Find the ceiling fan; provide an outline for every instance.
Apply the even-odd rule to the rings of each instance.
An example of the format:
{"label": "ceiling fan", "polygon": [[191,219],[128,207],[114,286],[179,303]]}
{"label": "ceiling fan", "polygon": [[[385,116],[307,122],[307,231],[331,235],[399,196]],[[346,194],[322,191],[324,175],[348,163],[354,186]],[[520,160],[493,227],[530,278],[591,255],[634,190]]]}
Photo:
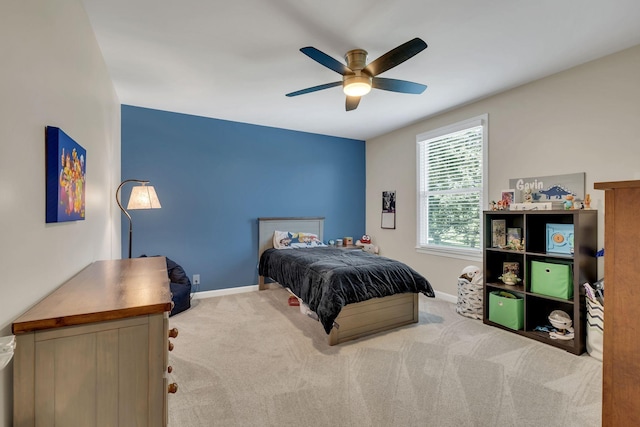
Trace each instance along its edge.
{"label": "ceiling fan", "polygon": [[366,95],[373,88],[396,92],[414,94],[421,94],[428,86],[412,82],[401,80],[377,77],[380,74],[402,63],[427,48],[427,44],[420,38],[415,38],[391,50],[368,64],[366,64],[367,52],[362,49],[351,50],[345,54],[346,65],[338,61],[314,47],[305,47],[300,49],[302,53],[324,66],[342,75],[343,80],[311,87],[286,94],[287,98],[334,87],[342,85],[346,98],[346,112],[356,109],[362,96]]}

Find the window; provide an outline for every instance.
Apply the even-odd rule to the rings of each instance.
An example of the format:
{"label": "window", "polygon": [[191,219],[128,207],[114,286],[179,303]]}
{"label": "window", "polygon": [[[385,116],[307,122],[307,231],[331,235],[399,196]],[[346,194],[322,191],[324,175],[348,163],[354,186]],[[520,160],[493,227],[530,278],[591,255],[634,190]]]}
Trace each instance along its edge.
{"label": "window", "polygon": [[486,157],[487,153],[488,115],[484,115],[432,131],[417,135],[417,152],[418,224],[417,251],[481,261],[482,221],[482,213],[487,197],[486,185],[487,167]]}

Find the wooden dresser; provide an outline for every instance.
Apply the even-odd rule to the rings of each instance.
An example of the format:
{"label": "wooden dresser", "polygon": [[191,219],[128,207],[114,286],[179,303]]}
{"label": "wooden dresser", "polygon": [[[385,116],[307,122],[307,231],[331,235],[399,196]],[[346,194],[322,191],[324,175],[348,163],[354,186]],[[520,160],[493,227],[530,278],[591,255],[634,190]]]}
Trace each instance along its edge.
{"label": "wooden dresser", "polygon": [[595,183],[594,189],[605,190],[605,254],[604,258],[605,302],[603,364],[603,392],[602,425],[606,427],[640,426],[640,282],[636,276],[640,263],[640,223],[638,219],[640,212],[640,181],[623,181]]}
{"label": "wooden dresser", "polygon": [[17,344],[14,356],[14,426],[167,426],[167,390],[177,388],[167,384],[168,340],[168,317],[172,304],[165,257],[150,257],[133,259],[99,261],[92,263],[21,316],[12,325]]}

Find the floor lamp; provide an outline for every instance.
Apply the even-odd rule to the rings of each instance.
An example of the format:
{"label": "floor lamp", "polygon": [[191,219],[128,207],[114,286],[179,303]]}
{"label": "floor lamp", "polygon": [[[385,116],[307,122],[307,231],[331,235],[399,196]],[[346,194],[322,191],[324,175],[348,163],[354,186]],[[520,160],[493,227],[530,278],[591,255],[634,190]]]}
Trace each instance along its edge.
{"label": "floor lamp", "polygon": [[150,181],[131,179],[126,179],[118,187],[116,193],[116,200],[119,207],[129,220],[128,253],[128,258],[132,258],[132,220],[130,214],[125,210],[120,201],[119,195],[120,191],[124,184],[131,182],[135,182],[142,185],[132,187],[131,193],[127,207],[128,210],[149,209],[157,209],[161,208],[159,200],[153,186],[147,185]]}

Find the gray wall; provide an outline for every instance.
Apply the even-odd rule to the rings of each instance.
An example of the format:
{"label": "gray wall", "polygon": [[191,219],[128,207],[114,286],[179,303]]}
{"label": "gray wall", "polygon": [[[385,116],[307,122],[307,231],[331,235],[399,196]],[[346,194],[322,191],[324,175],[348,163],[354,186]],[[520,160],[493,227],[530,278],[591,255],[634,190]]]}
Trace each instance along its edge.
{"label": "gray wall", "polygon": [[[0,307],[0,335],[9,335],[12,321],[39,300],[94,260],[120,257],[120,216],[114,209],[114,192],[119,182],[120,168],[120,106],[82,4],[78,1],[25,0],[0,2],[0,51],[3,57],[0,72],[0,220],[0,269],[2,273]],[[86,220],[54,224],[45,224],[45,147],[44,130],[47,125],[59,127],[87,150]],[[12,417],[12,363],[0,372],[0,425],[10,426]]]}
{"label": "gray wall", "polygon": [[[367,231],[384,254],[407,262],[427,277],[438,292],[457,296],[457,277],[465,266],[473,264],[480,266],[481,262],[416,253],[416,135],[485,113],[489,114],[489,199],[499,199],[500,191],[508,188],[509,178],[544,176],[586,172],[586,189],[593,198],[592,208],[599,210],[599,245],[604,245],[603,192],[593,190],[593,182],[640,179],[640,140],[638,129],[640,108],[640,46],[631,48],[422,121],[413,125],[367,141]],[[380,200],[382,190],[397,190],[397,230],[380,230]],[[600,278],[604,274],[602,258],[599,267]],[[378,170],[387,170],[386,174],[378,174]]]}

